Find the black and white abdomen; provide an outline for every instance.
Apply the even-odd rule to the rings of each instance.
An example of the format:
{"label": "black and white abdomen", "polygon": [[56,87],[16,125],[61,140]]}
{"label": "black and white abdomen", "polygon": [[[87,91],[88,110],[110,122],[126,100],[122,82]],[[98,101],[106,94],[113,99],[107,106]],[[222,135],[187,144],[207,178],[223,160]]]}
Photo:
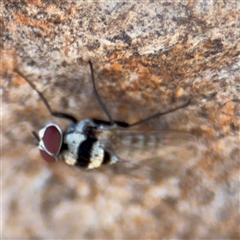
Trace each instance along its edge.
{"label": "black and white abdomen", "polygon": [[93,138],[88,138],[80,144],[78,150],[78,154],[77,161],[75,165],[86,168],[91,169],[100,167],[102,165],[110,163],[115,163],[118,159],[116,156],[104,149],[104,148],[98,140]]}
{"label": "black and white abdomen", "polygon": [[113,154],[104,149],[104,147],[96,138],[93,133],[89,133],[89,130],[99,127],[90,119],[86,119],[76,123],[70,125],[64,135],[62,154],[65,162],[70,165],[80,166],[79,167],[91,169],[100,167],[101,165],[110,163],[110,164],[114,163],[119,159]]}

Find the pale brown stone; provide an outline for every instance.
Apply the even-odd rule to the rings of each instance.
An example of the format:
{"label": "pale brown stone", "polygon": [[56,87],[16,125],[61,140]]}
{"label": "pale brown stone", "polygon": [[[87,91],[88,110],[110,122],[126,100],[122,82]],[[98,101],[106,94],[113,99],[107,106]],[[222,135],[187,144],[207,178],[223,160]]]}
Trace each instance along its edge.
{"label": "pale brown stone", "polygon": [[[1,91],[3,103],[2,108],[1,134],[2,154],[2,235],[3,239],[142,239],[240,239],[239,197],[239,125],[240,113],[239,109],[240,53],[240,5],[239,1],[202,1],[159,1],[124,2],[108,1],[4,1],[1,8],[3,41],[2,46],[1,68],[2,84]],[[92,94],[88,60],[92,60],[99,92],[115,120],[130,122],[145,118],[157,112],[173,108],[189,97],[192,101],[190,106],[151,122],[153,128],[176,129],[192,133],[198,140],[197,146],[199,155],[174,162],[167,162],[162,159],[148,162],[149,166],[141,167],[134,172],[126,170],[125,174],[114,166],[88,172],[72,169],[62,163],[48,165],[39,157],[31,131],[40,129],[50,120],[64,127],[68,122],[52,119],[38,96],[24,80],[14,72],[14,68],[18,69],[35,84],[48,100],[53,109],[74,114],[79,120],[89,117],[107,119]],[[140,172],[144,174],[140,177],[136,177]]]}

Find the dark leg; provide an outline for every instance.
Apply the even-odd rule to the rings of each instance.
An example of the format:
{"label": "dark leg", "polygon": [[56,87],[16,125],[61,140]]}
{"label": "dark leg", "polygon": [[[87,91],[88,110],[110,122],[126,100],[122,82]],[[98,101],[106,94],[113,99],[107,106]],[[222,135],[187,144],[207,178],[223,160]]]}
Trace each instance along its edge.
{"label": "dark leg", "polygon": [[162,113],[158,113],[143,120],[138,121],[132,124],[130,124],[119,122],[115,122],[112,118],[106,107],[102,101],[96,89],[94,76],[93,71],[93,69],[91,61],[89,61],[90,68],[92,79],[94,94],[99,104],[107,116],[109,120],[109,124],[112,125],[115,123],[116,123],[120,126],[127,128],[139,125],[148,121],[154,119],[172,112],[176,111],[189,105],[190,103],[190,99],[186,102],[180,106]]}
{"label": "dark leg", "polygon": [[104,112],[107,116],[109,120],[111,126],[112,124],[113,126],[114,122],[109,112],[104,104],[101,99],[98,93],[95,85],[95,81],[94,77],[92,64],[90,60],[89,62],[90,68],[92,80],[93,86],[94,94],[99,104]]}
{"label": "dark leg", "polygon": [[185,107],[189,105],[191,101],[190,102],[190,98],[189,100],[180,106],[167,111],[166,112],[158,113],[145,119],[138,121],[132,124],[128,124],[130,125],[127,127],[131,127],[139,125],[143,123],[145,123],[151,120],[167,114],[178,110]]}
{"label": "dark leg", "polygon": [[19,75],[30,85],[32,89],[36,91],[39,96],[39,97],[43,102],[46,107],[52,116],[60,118],[62,118],[72,121],[76,123],[77,122],[76,118],[69,114],[58,112],[53,112],[50,106],[45,98],[42,93],[38,91],[33,83],[29,80],[19,71],[15,69],[15,72]]}

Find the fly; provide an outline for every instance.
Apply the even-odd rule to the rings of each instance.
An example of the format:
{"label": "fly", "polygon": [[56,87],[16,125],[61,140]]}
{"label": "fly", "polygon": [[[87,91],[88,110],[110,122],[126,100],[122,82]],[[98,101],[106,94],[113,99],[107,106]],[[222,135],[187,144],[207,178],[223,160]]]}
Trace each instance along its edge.
{"label": "fly", "polygon": [[[42,158],[49,162],[56,162],[61,156],[67,164],[88,169],[93,169],[108,164],[113,164],[121,160],[137,158],[148,159],[154,156],[160,156],[159,149],[162,145],[168,145],[174,141],[182,140],[190,135],[180,132],[155,130],[146,131],[134,130],[133,127],[138,126],[151,120],[176,111],[189,105],[190,100],[179,106],[164,112],[157,113],[143,120],[130,124],[123,122],[113,120],[109,112],[103,102],[96,88],[92,63],[89,61],[94,94],[98,102],[108,119],[107,121],[96,119],[86,119],[79,121],[73,116],[66,113],[53,111],[42,93],[37,90],[33,83],[26,78],[20,71],[15,70],[37,93],[52,116],[69,120],[70,124],[63,133],[59,126],[53,123],[48,124],[37,133],[33,131],[33,134],[38,141],[38,145]],[[138,156],[134,155],[138,151]]]}

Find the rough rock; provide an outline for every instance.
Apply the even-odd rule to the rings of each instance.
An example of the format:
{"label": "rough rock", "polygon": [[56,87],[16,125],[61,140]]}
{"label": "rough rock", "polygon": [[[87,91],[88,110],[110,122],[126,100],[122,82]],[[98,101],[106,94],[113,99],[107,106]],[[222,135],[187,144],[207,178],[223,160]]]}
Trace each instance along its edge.
{"label": "rough rock", "polygon": [[[1,2],[1,27],[2,40],[1,44],[2,108],[1,134],[2,154],[1,159],[2,199],[2,239],[192,239],[240,239],[239,197],[240,179],[239,161],[240,81],[240,21],[240,1],[141,1],[137,2],[107,1],[10,1]],[[21,71],[43,94],[53,109],[74,114],[79,120],[90,117],[108,120],[93,96],[88,60],[93,63],[98,91],[114,119],[130,123],[147,117],[157,112],[165,111],[177,106],[187,99],[191,99],[190,106],[152,121],[150,127],[157,129],[173,129],[191,133],[196,139],[197,155],[177,155],[168,162],[169,156],[147,162],[141,162],[134,173],[123,168],[126,172],[120,171],[114,166],[92,171],[73,169],[60,162],[55,164],[47,164],[40,158],[31,131],[38,131],[50,120],[65,128],[68,122],[52,118],[37,95],[21,76],[16,73],[15,69]],[[189,149],[182,144],[182,152]]]}

